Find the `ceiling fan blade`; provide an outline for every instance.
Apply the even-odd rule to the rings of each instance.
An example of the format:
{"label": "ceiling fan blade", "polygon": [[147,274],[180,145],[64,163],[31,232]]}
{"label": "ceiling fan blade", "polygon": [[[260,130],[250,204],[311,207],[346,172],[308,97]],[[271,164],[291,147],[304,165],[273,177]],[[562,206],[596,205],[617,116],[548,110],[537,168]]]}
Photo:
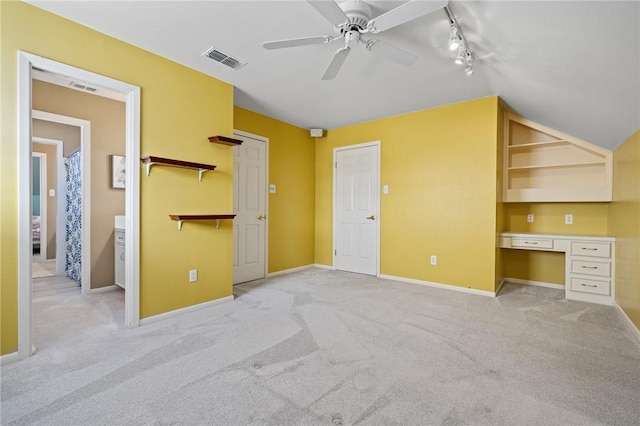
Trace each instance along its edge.
{"label": "ceiling fan blade", "polygon": [[430,13],[447,6],[448,0],[427,1],[421,0],[412,0],[385,13],[377,17],[370,20],[367,27],[371,33],[379,33]]}
{"label": "ceiling fan blade", "polygon": [[328,43],[332,41],[332,37],[324,35],[326,36],[316,36],[283,40],[267,42],[263,43],[263,47],[270,50],[275,49],[310,45]]}
{"label": "ceiling fan blade", "polygon": [[331,0],[307,0],[308,3],[319,13],[328,21],[335,26],[339,26],[347,22],[348,18],[342,9],[338,5],[335,1]]}
{"label": "ceiling fan blade", "polygon": [[410,66],[417,60],[417,56],[412,53],[380,40],[371,40],[366,43],[366,49],[378,53],[405,66]]}
{"label": "ceiling fan blade", "polygon": [[346,46],[335,53],[331,61],[327,67],[322,77],[322,80],[330,80],[334,78],[337,74],[351,50],[350,47]]}

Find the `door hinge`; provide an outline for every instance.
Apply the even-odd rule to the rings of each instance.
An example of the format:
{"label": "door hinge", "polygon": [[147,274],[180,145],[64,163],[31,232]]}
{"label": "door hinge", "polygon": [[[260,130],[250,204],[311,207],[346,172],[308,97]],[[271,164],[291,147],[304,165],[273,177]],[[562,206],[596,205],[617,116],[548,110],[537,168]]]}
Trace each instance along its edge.
{"label": "door hinge", "polygon": [[334,250],[334,256],[338,255],[337,254],[337,250]]}
{"label": "door hinge", "polygon": [[337,160],[334,164],[336,169],[337,169]]}

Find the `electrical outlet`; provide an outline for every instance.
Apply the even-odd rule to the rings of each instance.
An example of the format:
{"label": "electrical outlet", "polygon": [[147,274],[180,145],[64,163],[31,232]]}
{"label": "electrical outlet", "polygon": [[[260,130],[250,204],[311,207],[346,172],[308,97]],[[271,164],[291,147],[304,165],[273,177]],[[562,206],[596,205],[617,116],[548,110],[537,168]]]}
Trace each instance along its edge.
{"label": "electrical outlet", "polygon": [[573,215],[571,214],[565,214],[565,224],[571,225],[572,223],[573,225]]}
{"label": "electrical outlet", "polygon": [[530,214],[532,213],[528,214],[527,215],[527,222],[529,223],[533,223],[534,221],[534,214]]}
{"label": "electrical outlet", "polygon": [[189,282],[196,282],[198,278],[197,275],[197,269],[194,269],[189,271]]}
{"label": "electrical outlet", "polygon": [[431,255],[430,260],[430,264],[435,266],[436,264],[437,266],[437,256],[435,255]]}
{"label": "electrical outlet", "polygon": [[276,192],[276,185],[274,184],[270,184],[269,187],[269,192],[273,194],[277,193]]}
{"label": "electrical outlet", "polygon": [[383,194],[388,194],[389,190],[388,185],[383,185]]}

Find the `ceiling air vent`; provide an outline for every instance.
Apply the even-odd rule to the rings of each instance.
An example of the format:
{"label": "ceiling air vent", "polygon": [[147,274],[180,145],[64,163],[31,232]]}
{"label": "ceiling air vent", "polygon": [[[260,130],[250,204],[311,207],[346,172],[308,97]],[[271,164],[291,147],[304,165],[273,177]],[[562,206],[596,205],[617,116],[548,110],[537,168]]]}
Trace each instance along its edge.
{"label": "ceiling air vent", "polygon": [[72,81],[68,85],[76,89],[81,90],[92,92],[92,93],[97,91],[97,89],[93,87],[87,86],[83,84]]}
{"label": "ceiling air vent", "polygon": [[212,47],[202,54],[211,59],[227,66],[233,69],[238,69],[247,64],[239,60],[216,49],[216,48]]}

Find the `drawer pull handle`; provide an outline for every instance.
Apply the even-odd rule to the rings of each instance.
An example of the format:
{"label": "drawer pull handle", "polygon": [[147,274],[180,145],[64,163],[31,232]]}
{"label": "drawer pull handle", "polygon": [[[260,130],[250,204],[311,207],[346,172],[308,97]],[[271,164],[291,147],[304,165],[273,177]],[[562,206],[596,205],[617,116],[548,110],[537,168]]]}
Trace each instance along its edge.
{"label": "drawer pull handle", "polygon": [[531,241],[526,241],[523,243],[527,244],[536,245],[539,243],[535,241],[529,242]]}
{"label": "drawer pull handle", "polygon": [[580,285],[584,287],[588,287],[595,288],[598,286],[596,285],[590,285],[582,283]]}
{"label": "drawer pull handle", "polygon": [[598,267],[596,266],[588,266],[582,265],[581,268],[586,269],[598,269]]}
{"label": "drawer pull handle", "polygon": [[581,250],[595,251],[599,250],[596,248],[592,248],[582,247]]}

